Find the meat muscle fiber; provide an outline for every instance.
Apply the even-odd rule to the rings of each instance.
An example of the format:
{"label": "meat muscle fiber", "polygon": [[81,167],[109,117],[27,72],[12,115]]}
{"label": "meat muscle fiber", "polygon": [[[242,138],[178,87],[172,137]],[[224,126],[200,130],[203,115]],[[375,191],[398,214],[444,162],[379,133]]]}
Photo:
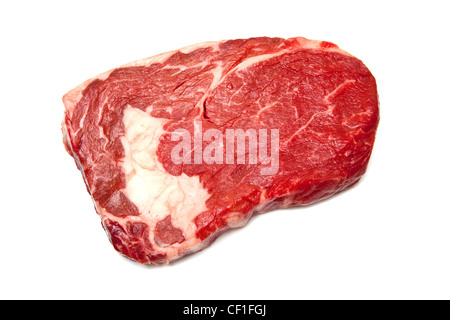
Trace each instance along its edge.
{"label": "meat muscle fiber", "polygon": [[[63,96],[65,115],[63,123],[64,144],[80,170],[108,236],[115,249],[124,255],[141,263],[167,263],[208,246],[217,236],[228,229],[243,226],[253,214],[284,208],[309,204],[331,196],[355,184],[365,172],[372,150],[379,118],[378,99],[375,79],[362,62],[330,42],[310,40],[301,37],[287,39],[263,37],[202,43],[137,61],[104,73],[83,83]],[[244,140],[239,140],[238,133],[244,133]],[[257,148],[250,147],[255,140]]]}

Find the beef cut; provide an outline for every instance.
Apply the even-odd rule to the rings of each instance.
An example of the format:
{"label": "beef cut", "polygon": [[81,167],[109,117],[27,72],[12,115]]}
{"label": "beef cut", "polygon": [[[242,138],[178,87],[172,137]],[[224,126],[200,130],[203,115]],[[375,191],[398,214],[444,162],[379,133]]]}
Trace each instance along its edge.
{"label": "beef cut", "polygon": [[124,255],[141,263],[166,263],[206,247],[220,234],[228,229],[243,226],[254,214],[287,207],[306,205],[331,196],[355,184],[365,172],[372,150],[379,118],[378,99],[375,79],[362,62],[330,42],[310,40],[301,37],[287,39],[263,37],[202,43],[137,61],[104,73],[83,83],[64,96],[65,114],[63,129],[64,144],[81,172],[98,214],[114,248]]}

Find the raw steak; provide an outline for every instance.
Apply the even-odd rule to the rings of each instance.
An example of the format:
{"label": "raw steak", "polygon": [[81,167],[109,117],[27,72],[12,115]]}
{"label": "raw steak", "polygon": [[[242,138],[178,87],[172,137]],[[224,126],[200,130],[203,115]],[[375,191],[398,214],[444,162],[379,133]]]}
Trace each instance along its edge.
{"label": "raw steak", "polygon": [[[141,263],[167,263],[208,246],[220,233],[228,229],[243,226],[253,214],[276,209],[309,204],[331,196],[355,184],[365,172],[371,153],[379,119],[378,100],[375,79],[361,61],[329,42],[288,38],[255,38],[202,43],[135,62],[102,74],[83,83],[64,96],[65,112],[63,132],[66,149],[73,157],[92,197],[104,228],[117,251]],[[224,142],[230,128],[243,131],[249,148],[239,150],[239,138]],[[259,134],[258,146],[267,141],[266,149],[250,149],[252,133]],[[192,149],[186,150],[178,145],[185,137]],[[231,147],[226,150],[221,153],[219,147]]]}

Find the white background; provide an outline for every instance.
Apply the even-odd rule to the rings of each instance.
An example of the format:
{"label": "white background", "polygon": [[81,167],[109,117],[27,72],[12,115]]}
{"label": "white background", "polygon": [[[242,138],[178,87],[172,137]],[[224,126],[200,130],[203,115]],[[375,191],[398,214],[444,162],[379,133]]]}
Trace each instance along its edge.
{"label": "white background", "polygon": [[[448,7],[447,1],[329,1],[240,1],[71,1],[2,1],[0,6],[1,142],[0,299],[356,299],[450,299],[449,119],[450,57]],[[222,236],[208,249],[168,266],[145,267],[124,258],[114,250],[107,239],[81,177],[72,159],[64,150],[60,126],[63,115],[62,95],[84,80],[124,63],[199,42],[254,36],[304,37],[334,42],[363,61],[376,77],[379,89],[381,119],[372,158],[366,175],[356,187],[329,200],[301,209],[281,210],[256,217],[246,227]]]}

